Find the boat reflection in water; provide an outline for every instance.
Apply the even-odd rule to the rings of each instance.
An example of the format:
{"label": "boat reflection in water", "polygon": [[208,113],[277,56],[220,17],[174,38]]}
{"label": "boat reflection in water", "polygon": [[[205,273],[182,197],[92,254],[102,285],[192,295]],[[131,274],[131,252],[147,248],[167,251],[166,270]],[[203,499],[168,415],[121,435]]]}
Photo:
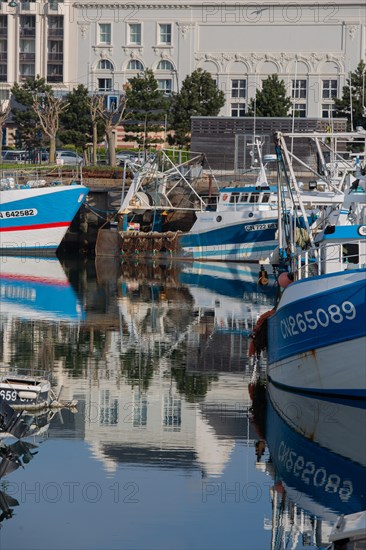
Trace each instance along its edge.
{"label": "boat reflection in water", "polygon": [[216,330],[229,333],[240,333],[248,335],[252,330],[259,316],[273,306],[276,290],[274,286],[275,279],[273,275],[257,264],[248,264],[244,265],[219,262],[194,262],[184,265],[180,274],[180,281],[189,286],[190,293],[194,299],[196,306],[205,310],[213,310]]}
{"label": "boat reflection in water", "polygon": [[314,399],[293,394],[269,385],[267,395],[267,409],[265,435],[271,457],[267,467],[276,481],[272,492],[273,500],[273,548],[280,548],[286,542],[303,537],[303,543],[312,541],[317,547],[329,544],[330,531],[340,515],[358,512],[366,509],[366,441],[364,435],[366,420],[366,410],[353,405]]}
{"label": "boat reflection in water", "polygon": [[[12,473],[20,467],[24,468],[33,458],[38,452],[37,445],[28,441],[23,441],[19,440],[9,445],[0,439],[0,480]],[[19,501],[11,495],[6,492],[6,484],[1,481],[0,500],[0,528],[3,521],[13,517],[14,508],[19,505]]]}
{"label": "boat reflection in water", "polygon": [[48,321],[63,321],[74,322],[83,319],[83,313],[78,299],[58,259],[54,258],[0,256],[0,281],[1,317],[16,317],[27,320],[44,319]]}

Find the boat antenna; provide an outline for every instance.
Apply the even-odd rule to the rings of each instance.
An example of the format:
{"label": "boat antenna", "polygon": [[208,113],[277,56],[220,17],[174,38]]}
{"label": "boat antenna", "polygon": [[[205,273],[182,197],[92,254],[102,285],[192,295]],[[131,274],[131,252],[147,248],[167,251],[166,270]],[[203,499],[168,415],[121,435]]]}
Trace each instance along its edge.
{"label": "boat antenna", "polygon": [[349,74],[349,81],[350,99],[350,115],[351,129],[352,133],[354,131],[353,122],[353,107],[352,88],[352,84],[351,71]]}
{"label": "boat antenna", "polygon": [[294,132],[295,122],[295,104],[298,88],[300,85],[297,80],[297,57],[295,60],[295,74],[294,87],[292,87],[293,100],[292,113],[292,127],[291,148],[291,154],[293,154],[294,140],[294,135],[293,137]]}

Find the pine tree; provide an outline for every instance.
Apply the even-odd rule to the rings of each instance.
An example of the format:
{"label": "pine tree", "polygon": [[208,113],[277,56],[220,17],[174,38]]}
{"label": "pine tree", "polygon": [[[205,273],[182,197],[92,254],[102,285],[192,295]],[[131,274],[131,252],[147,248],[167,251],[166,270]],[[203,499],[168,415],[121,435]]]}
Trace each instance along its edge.
{"label": "pine tree", "polygon": [[129,116],[124,123],[125,137],[125,141],[136,141],[145,151],[152,144],[160,143],[164,140],[151,134],[164,132],[164,121],[169,108],[169,101],[158,87],[158,83],[152,70],[148,69],[140,75],[131,79],[126,87],[126,96]]}
{"label": "pine tree", "polygon": [[34,96],[41,96],[47,92],[52,93],[52,87],[47,85],[45,79],[37,77],[28,79],[21,85],[15,83],[11,90],[11,92],[16,104],[12,109],[13,120],[17,129],[17,137],[16,135],[17,146],[21,148],[25,147],[28,151],[41,146],[43,136],[42,129],[37,113],[33,110]]}
{"label": "pine tree", "polygon": [[262,89],[256,91],[256,97],[251,99],[249,106],[248,116],[267,117],[282,117],[289,116],[290,108],[292,103],[290,97],[287,96],[286,87],[284,81],[279,79],[277,74],[273,74],[263,81]]}
{"label": "pine tree", "polygon": [[342,98],[336,98],[334,99],[336,109],[335,116],[340,117],[347,118],[349,123],[350,129],[353,130],[359,126],[366,129],[366,108],[365,104],[366,98],[366,64],[361,60],[355,71],[350,73],[350,77],[346,80],[347,84],[343,88],[343,93]]}
{"label": "pine tree", "polygon": [[171,126],[174,131],[171,141],[181,146],[188,144],[190,142],[191,120],[191,116],[218,116],[220,109],[225,105],[225,98],[224,94],[217,86],[210,73],[201,69],[197,69],[192,74],[187,76],[183,82],[180,91],[173,99],[171,118]]}

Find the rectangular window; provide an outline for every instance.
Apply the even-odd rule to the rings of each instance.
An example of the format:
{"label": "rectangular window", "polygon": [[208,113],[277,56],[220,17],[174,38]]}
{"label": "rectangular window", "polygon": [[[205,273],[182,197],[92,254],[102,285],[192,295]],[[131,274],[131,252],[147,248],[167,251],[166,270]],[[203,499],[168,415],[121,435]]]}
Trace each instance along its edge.
{"label": "rectangular window", "polygon": [[181,399],[168,395],[164,396],[163,413],[163,421],[164,431],[180,431],[181,423],[182,422],[181,415]]}
{"label": "rectangular window", "polygon": [[20,39],[20,52],[23,53],[35,53],[35,40],[29,39]]}
{"label": "rectangular window", "polygon": [[110,78],[99,78],[98,81],[98,91],[106,92],[111,91],[112,91],[112,79]]}
{"label": "rectangular window", "polygon": [[99,26],[99,44],[103,44],[110,45],[111,43],[111,24],[109,23],[100,23]]}
{"label": "rectangular window", "polygon": [[166,95],[170,95],[172,92],[172,80],[170,79],[158,79],[157,81],[159,90],[164,91],[162,92]]}
{"label": "rectangular window", "polygon": [[[0,82],[6,82],[7,80],[7,65],[3,64],[0,64]],[[0,100],[4,99],[3,94],[4,90],[0,90]],[[5,99],[7,99],[6,97]]]}
{"label": "rectangular window", "polygon": [[236,104],[231,104],[231,116],[234,117],[244,117],[245,115],[245,103],[234,103]]}
{"label": "rectangular window", "polygon": [[170,45],[172,42],[172,26],[169,22],[168,24],[159,24],[159,43],[165,45]]}
{"label": "rectangular window", "polygon": [[295,117],[305,118],[306,116],[306,104],[304,103],[296,103],[294,105],[293,104],[292,113],[295,112]]}
{"label": "rectangular window", "polygon": [[246,80],[244,79],[233,79],[235,80],[231,80],[231,97],[234,98],[239,98],[241,99],[246,98]]}
{"label": "rectangular window", "polygon": [[135,23],[133,24],[129,24],[129,44],[134,45],[141,45],[141,24],[139,23]]}
{"label": "rectangular window", "polygon": [[58,39],[62,39],[63,37],[64,32],[63,31],[64,27],[63,16],[59,16],[53,15],[48,17],[48,36],[49,38]]}
{"label": "rectangular window", "polygon": [[338,85],[337,80],[333,79],[332,79],[323,80],[322,98],[325,99],[332,99],[336,97],[337,97]]}
{"label": "rectangular window", "polygon": [[295,99],[306,99],[307,95],[307,81],[304,79],[300,79],[302,80],[296,79],[298,80],[292,80],[292,98]]}
{"label": "rectangular window", "polygon": [[334,103],[329,103],[325,104],[322,104],[322,118],[328,118],[328,119],[333,117],[335,113],[335,108],[333,104]]}
{"label": "rectangular window", "polygon": [[35,77],[35,65],[33,64],[26,64],[22,63],[19,68],[20,76],[21,79],[27,78],[31,78]]}

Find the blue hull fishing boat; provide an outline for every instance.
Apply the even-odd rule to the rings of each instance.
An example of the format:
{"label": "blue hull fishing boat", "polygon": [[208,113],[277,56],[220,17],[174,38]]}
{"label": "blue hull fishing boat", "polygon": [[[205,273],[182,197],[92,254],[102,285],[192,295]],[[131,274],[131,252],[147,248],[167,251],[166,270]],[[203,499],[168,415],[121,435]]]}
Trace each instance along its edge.
{"label": "blue hull fishing boat", "polygon": [[21,185],[17,185],[13,178],[3,178],[0,183],[0,252],[23,254],[31,252],[50,251],[56,251],[65,235],[72,221],[85,199],[89,189],[82,185],[47,185],[45,181],[41,180],[30,181]]}
{"label": "blue hull fishing boat", "polygon": [[[298,254],[294,252],[289,258],[291,265],[289,269],[291,273],[282,273],[279,278],[280,285],[286,287],[275,311],[268,319],[268,377],[275,385],[294,391],[319,396],[366,400],[366,370],[365,365],[366,331],[366,184],[365,171],[357,160],[355,177],[349,177],[349,185],[341,208],[336,211],[335,223],[328,225],[315,236],[313,247]],[[279,156],[282,157],[285,146],[284,141],[280,140]]]}
{"label": "blue hull fishing boat", "polygon": [[[209,193],[208,197],[201,196],[193,186],[194,177],[186,178],[181,174],[182,167],[172,169],[173,165],[165,154],[165,164],[170,161],[169,170],[161,172],[158,157],[154,163],[150,161],[137,172],[127,194],[122,193],[123,198],[119,213],[123,218],[124,229],[120,234],[121,246],[123,255],[138,254],[145,257],[154,257],[158,254],[188,259],[233,262],[272,262],[277,260],[278,242],[278,205],[280,201],[280,191],[278,187],[270,182],[271,166],[276,157],[272,155],[261,156],[263,143],[256,139],[252,145],[256,152],[252,168],[246,175],[246,182],[237,185],[233,183],[217,189],[217,194]],[[340,205],[343,200],[343,183],[341,179],[336,185],[328,186],[325,180],[321,186],[311,189],[305,186],[301,189],[301,196],[306,208],[301,214],[308,224],[319,224],[327,214],[331,204]],[[157,230],[157,221],[184,210],[194,212],[196,219],[188,231],[169,234],[162,232],[162,222]],[[188,191],[183,196],[178,194],[179,202],[174,202],[173,197],[180,180],[176,181],[176,177],[184,179]],[[293,208],[292,195],[288,193],[284,198],[287,209]],[[201,155],[185,163],[193,166],[194,162],[201,161]],[[299,208],[299,200],[295,196],[295,209]],[[201,171],[197,183],[205,176]],[[182,206],[188,200],[189,206]],[[213,181],[213,177],[210,173],[209,180]],[[299,222],[299,230],[304,222]]]}

